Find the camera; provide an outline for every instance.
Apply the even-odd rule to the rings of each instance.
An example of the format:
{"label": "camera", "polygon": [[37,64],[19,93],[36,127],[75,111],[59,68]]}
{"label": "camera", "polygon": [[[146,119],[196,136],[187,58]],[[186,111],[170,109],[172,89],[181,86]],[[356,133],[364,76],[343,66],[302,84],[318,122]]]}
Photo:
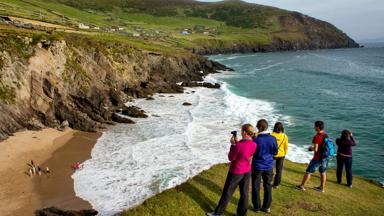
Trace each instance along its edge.
{"label": "camera", "polygon": [[237,135],[237,131],[232,131],[231,133],[235,138]]}

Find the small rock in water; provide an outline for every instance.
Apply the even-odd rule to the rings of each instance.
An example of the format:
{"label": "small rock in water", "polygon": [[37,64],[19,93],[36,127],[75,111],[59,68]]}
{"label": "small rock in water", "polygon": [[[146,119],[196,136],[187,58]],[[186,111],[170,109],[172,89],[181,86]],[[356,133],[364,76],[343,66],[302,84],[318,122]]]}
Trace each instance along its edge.
{"label": "small rock in water", "polygon": [[147,97],[146,100],[156,100],[152,97]]}
{"label": "small rock in water", "polygon": [[221,86],[221,85],[217,83],[201,82],[183,82],[181,85],[181,86],[186,87],[197,87],[214,88],[220,88]]}
{"label": "small rock in water", "polygon": [[186,106],[191,106],[192,104],[188,102],[185,102],[181,105]]}
{"label": "small rock in water", "polygon": [[139,108],[135,106],[131,106],[127,107],[124,107],[122,110],[122,114],[125,115],[135,118],[146,118],[149,116],[147,115],[146,115],[144,110],[142,110]]}

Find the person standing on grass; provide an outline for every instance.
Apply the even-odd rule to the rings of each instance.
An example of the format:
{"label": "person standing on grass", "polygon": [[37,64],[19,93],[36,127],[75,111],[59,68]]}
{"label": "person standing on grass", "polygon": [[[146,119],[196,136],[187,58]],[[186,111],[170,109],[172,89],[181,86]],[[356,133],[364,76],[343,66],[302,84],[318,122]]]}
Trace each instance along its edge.
{"label": "person standing on grass", "polygon": [[328,161],[326,157],[325,159],[322,154],[323,142],[327,135],[324,131],[324,122],[322,121],[316,121],[314,125],[314,130],[315,128],[316,134],[312,140],[313,146],[309,147],[308,150],[310,151],[314,151],[314,156],[312,160],[310,162],[303,177],[302,181],[300,185],[296,186],[296,188],[300,190],[305,191],[305,184],[310,180],[311,174],[312,174],[318,169],[320,173],[320,186],[314,188],[316,191],[323,192],[325,191],[326,175],[326,169],[328,165]]}
{"label": "person standing on grass", "polygon": [[281,122],[277,122],[274,127],[273,132],[270,134],[275,137],[277,142],[278,147],[278,151],[277,155],[274,156],[276,173],[274,179],[273,186],[276,190],[279,186],[281,182],[282,175],[282,171],[285,157],[288,151],[288,137],[284,132],[284,128],[282,123]]}
{"label": "person standing on grass", "polygon": [[[273,156],[278,153],[278,148],[276,138],[270,135],[268,131],[268,122],[264,119],[262,119],[257,122],[258,134],[254,139],[258,146],[256,151],[253,156],[252,165],[252,201],[255,211],[257,212],[261,210],[269,214],[272,201],[272,187],[273,169],[274,163]],[[263,180],[264,196],[263,205],[261,205],[260,194],[261,177]]]}
{"label": "person standing on grass", "polygon": [[338,146],[337,155],[337,171],[336,173],[337,177],[337,181],[340,185],[342,181],[342,174],[344,165],[346,170],[347,186],[351,188],[352,188],[352,146],[355,146],[356,144],[351,132],[347,130],[343,130],[341,134],[341,137],[336,139],[336,145]]}
{"label": "person standing on grass", "polygon": [[249,124],[242,125],[241,132],[242,138],[239,142],[234,134],[230,140],[231,144],[230,151],[228,155],[229,160],[231,161],[229,170],[220,201],[214,211],[215,212],[207,213],[208,216],[217,216],[222,215],[226,208],[237,186],[239,186],[240,192],[240,197],[237,208],[237,216],[245,216],[247,212],[248,204],[249,183],[251,174],[250,171],[251,171],[250,160],[256,149],[256,143],[251,139],[254,134],[254,130],[253,126]]}

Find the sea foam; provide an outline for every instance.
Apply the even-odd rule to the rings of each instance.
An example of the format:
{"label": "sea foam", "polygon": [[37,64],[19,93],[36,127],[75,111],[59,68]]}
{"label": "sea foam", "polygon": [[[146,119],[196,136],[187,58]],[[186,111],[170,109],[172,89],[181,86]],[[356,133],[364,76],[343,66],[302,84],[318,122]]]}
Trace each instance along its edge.
{"label": "sea foam", "polygon": [[[201,88],[187,89],[188,94],[162,95],[155,95],[153,101],[140,99],[128,104],[142,107],[150,116],[146,119],[135,119],[136,125],[120,124],[111,128],[99,139],[91,153],[92,158],[84,163],[84,168],[73,175],[76,195],[90,202],[93,207],[102,215],[113,215],[123,210],[140,204],[149,197],[180,184],[215,164],[228,162],[227,155],[229,148],[230,131],[239,129],[242,123],[250,123],[254,125],[258,119],[264,118],[271,122],[282,121],[287,125],[292,125],[290,117],[278,113],[273,103],[255,99],[249,99],[232,93],[226,83],[222,83],[221,90]],[[309,155],[300,148],[290,144],[290,151],[287,158],[299,162],[307,162]],[[218,75],[207,76],[206,81],[216,82],[217,76],[231,76],[229,72]],[[182,106],[182,102],[190,102],[193,106]]]}

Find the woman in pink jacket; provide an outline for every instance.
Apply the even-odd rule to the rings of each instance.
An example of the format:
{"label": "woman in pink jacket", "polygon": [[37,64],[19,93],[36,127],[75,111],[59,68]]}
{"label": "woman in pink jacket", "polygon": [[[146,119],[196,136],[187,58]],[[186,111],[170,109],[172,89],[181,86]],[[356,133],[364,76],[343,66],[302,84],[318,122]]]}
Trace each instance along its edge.
{"label": "woman in pink jacket", "polygon": [[242,138],[239,142],[235,135],[231,138],[231,144],[230,151],[228,155],[229,160],[231,161],[229,170],[221,198],[214,212],[207,213],[208,216],[215,216],[222,215],[236,188],[239,184],[240,192],[240,197],[237,209],[237,216],[245,216],[247,211],[248,205],[248,199],[249,185],[251,173],[251,166],[250,164],[252,156],[256,150],[256,143],[251,139],[254,135],[254,130],[253,126],[249,124],[242,125],[241,132]]}

